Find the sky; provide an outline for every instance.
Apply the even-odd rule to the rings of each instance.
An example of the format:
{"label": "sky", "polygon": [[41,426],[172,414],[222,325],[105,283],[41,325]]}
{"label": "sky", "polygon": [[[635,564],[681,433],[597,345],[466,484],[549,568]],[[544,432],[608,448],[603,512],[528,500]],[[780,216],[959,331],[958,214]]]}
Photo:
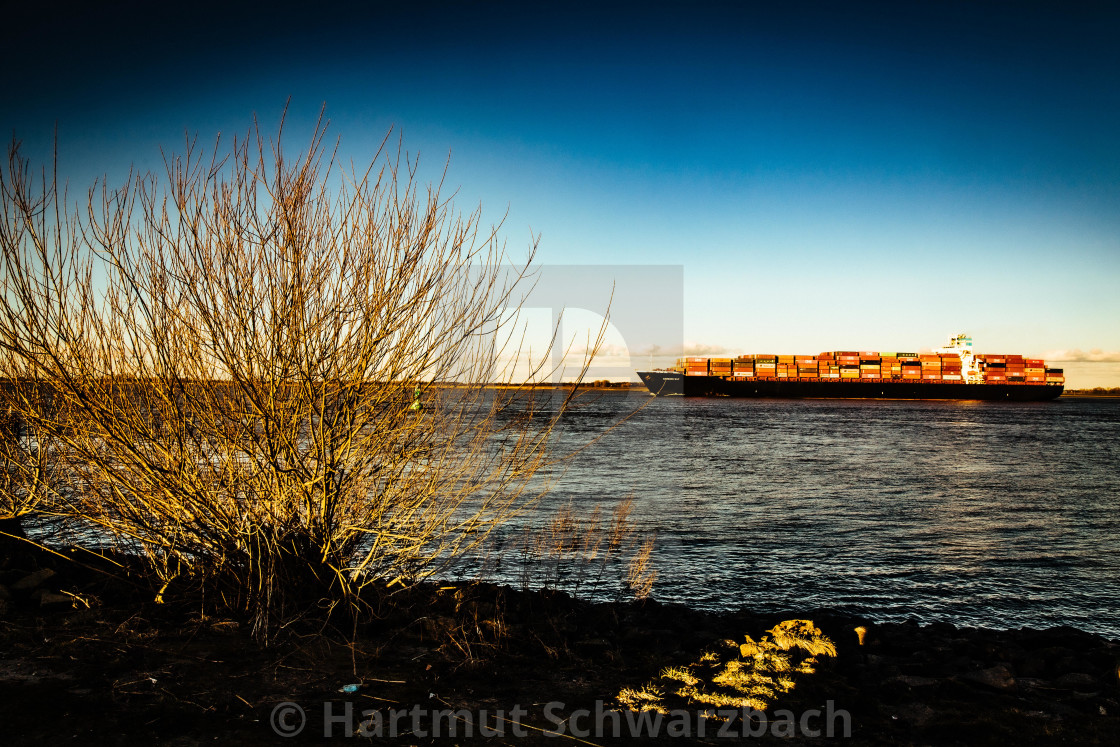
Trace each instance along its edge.
{"label": "sky", "polygon": [[[60,173],[79,194],[98,176],[118,184],[131,168],[160,171],[163,151],[180,151],[188,135],[205,144],[246,130],[256,116],[266,131],[274,129],[287,105],[285,137],[299,146],[323,108],[345,157],[368,161],[391,127],[431,179],[443,170],[460,206],[500,221],[512,259],[522,258],[539,234],[538,265],[584,268],[588,287],[602,288],[601,306],[583,294],[569,317],[593,323],[606,308],[613,282],[632,316],[679,316],[661,341],[617,323],[607,336],[613,374],[669,360],[650,353],[812,353],[842,349],[907,351],[935,348],[957,332],[971,333],[977,351],[1039,355],[1066,369],[1068,387],[1120,386],[1120,24],[1118,3],[950,2],[487,2],[331,3],[191,4],[160,10],[129,3],[62,13],[42,2],[12,9],[5,36],[7,75],[0,120],[32,159],[48,159],[56,134]],[[677,268],[680,288],[642,287],[649,267]]]}

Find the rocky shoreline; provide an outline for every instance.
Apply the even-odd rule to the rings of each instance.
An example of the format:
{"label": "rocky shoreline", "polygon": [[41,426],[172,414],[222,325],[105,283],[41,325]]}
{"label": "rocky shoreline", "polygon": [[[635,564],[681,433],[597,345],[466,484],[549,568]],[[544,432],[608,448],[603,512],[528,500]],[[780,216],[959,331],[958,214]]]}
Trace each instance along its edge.
{"label": "rocky shoreline", "polygon": [[[611,715],[621,688],[637,687],[727,641],[757,640],[782,619],[811,619],[835,645],[836,656],[821,656],[813,673],[792,675],[796,684],[764,711],[731,722],[703,718],[703,708],[660,723],[655,737],[642,730],[643,742],[678,743],[682,737],[713,744],[766,740],[813,744],[832,734],[850,744],[1120,744],[1120,643],[1071,628],[990,630],[913,622],[882,624],[825,610],[794,610],[786,615],[712,614],[654,601],[594,604],[547,591],[526,592],[484,584],[426,585],[379,600],[377,618],[348,629],[314,614],[296,624],[267,649],[256,644],[242,621],[212,617],[200,599],[176,599],[157,605],[146,590],[65,564],[43,563],[44,568],[0,569],[0,731],[6,744],[56,743],[264,744],[334,741],[361,730],[363,710],[388,724],[397,711],[396,736],[406,744],[446,743],[447,723],[437,738],[427,715],[455,711],[458,743],[608,743],[616,732],[630,737],[636,713]],[[291,730],[303,719],[298,735],[281,740]]]}

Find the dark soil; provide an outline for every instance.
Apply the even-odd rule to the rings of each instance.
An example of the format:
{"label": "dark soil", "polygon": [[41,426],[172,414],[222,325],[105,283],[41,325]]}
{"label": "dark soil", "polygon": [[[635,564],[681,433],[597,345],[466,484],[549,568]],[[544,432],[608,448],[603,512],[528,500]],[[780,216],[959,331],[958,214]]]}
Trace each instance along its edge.
{"label": "dark soil", "polygon": [[[547,592],[528,593],[482,584],[421,587],[384,599],[377,619],[352,627],[309,618],[289,627],[268,648],[255,643],[243,622],[204,614],[201,599],[173,599],[154,605],[150,592],[75,566],[38,558],[47,573],[9,563],[0,573],[0,742],[7,744],[264,744],[343,740],[376,710],[388,735],[393,710],[417,710],[416,730],[410,713],[395,722],[400,743],[604,744],[611,741],[615,722],[624,736],[632,733],[625,716],[609,714],[619,690],[651,681],[667,666],[686,664],[724,639],[758,638],[782,618],[811,618],[837,646],[838,657],[823,659],[815,674],[800,676],[794,689],[767,711],[766,719],[732,721],[723,737],[719,721],[675,715],[677,731],[691,730],[693,740],[717,745],[743,741],[743,733],[798,743],[818,742],[794,721],[823,732],[830,723],[841,738],[850,713],[851,744],[1120,744],[1120,644],[1069,628],[1008,631],[955,628],[949,625],[883,624],[811,610],[764,616],[745,611],[715,615],[649,601],[597,605]],[[457,738],[431,737],[431,712],[465,708],[456,721]],[[293,705],[298,705],[306,722],[297,737],[283,739],[276,732],[302,723]],[[483,716],[490,728],[502,723],[505,734],[481,733]],[[657,742],[676,742],[663,721]],[[565,737],[544,736],[562,720]],[[854,628],[868,628],[862,647]],[[597,719],[606,736],[593,734]]]}

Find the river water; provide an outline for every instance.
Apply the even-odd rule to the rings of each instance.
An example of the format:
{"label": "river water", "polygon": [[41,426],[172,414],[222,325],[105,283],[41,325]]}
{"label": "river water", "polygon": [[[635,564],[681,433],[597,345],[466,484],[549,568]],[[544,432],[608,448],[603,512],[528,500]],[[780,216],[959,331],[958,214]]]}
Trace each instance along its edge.
{"label": "river water", "polygon": [[862,614],[878,620],[946,621],[958,625],[1004,628],[1068,625],[1120,639],[1120,400],[1071,399],[1042,403],[704,399],[612,393],[566,417],[562,443],[575,443],[595,433],[622,412],[648,401],[645,408],[575,458],[555,485],[546,507],[570,502],[579,515],[633,493],[639,527],[656,533],[654,598],[712,609],[751,608],[758,611],[799,611],[823,608]]}

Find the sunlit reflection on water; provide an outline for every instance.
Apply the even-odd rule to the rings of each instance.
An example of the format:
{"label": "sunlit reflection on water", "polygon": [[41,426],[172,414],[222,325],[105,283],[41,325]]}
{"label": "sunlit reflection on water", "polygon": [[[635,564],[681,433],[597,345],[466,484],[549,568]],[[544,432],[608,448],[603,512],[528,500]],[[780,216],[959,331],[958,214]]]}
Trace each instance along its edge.
{"label": "sunlit reflection on water", "polygon": [[[582,454],[559,479],[544,510],[569,501],[584,509],[634,493],[640,526],[658,534],[656,598],[710,608],[750,607],[778,611],[825,607],[892,619],[908,617],[990,627],[1071,625],[1120,637],[1120,402],[1085,400],[1022,404],[992,403],[659,398],[629,422]],[[598,429],[607,415],[638,403],[637,395],[613,395],[567,419],[566,439],[575,442]]]}

